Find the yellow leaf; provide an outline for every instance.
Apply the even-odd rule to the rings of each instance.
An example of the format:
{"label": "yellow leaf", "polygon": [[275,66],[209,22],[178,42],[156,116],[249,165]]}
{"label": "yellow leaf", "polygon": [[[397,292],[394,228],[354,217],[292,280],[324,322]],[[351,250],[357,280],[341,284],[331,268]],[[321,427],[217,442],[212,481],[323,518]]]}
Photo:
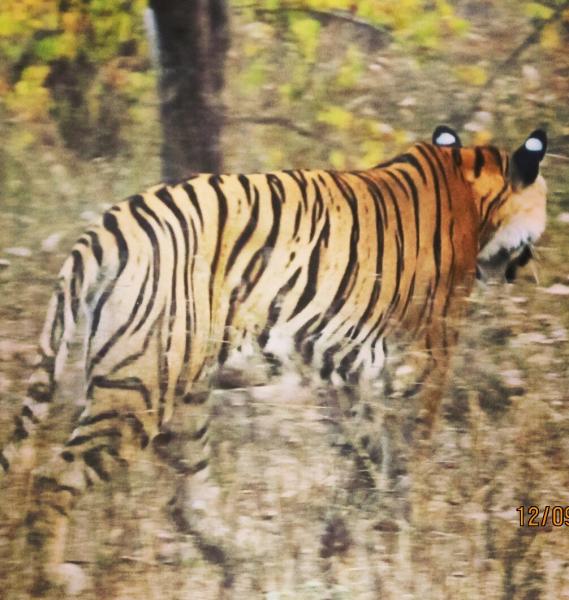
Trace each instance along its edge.
{"label": "yellow leaf", "polygon": [[303,54],[305,59],[310,62],[314,62],[316,55],[316,51],[318,47],[319,41],[320,23],[313,18],[294,18],[291,23],[291,31],[296,38],[300,49]]}
{"label": "yellow leaf", "polygon": [[76,33],[80,32],[85,29],[85,19],[83,15],[77,12],[64,12],[61,18],[64,30],[72,33]]}
{"label": "yellow leaf", "polygon": [[346,130],[353,124],[353,115],[342,107],[338,106],[330,106],[320,111],[317,115],[317,121],[328,124],[341,130]]}
{"label": "yellow leaf", "polygon": [[524,11],[527,16],[531,18],[535,18],[545,20],[551,17],[554,12],[552,8],[544,5],[537,2],[529,2],[524,4]]}
{"label": "yellow leaf", "polygon": [[25,68],[21,76],[20,81],[32,82],[42,84],[49,73],[50,67],[46,65],[35,65]]}
{"label": "yellow leaf", "polygon": [[37,141],[34,135],[31,131],[20,128],[20,132],[19,135],[13,137],[11,141],[11,147],[15,150],[19,152],[25,152],[29,150],[32,145]]}
{"label": "yellow leaf", "polygon": [[345,169],[346,163],[346,158],[343,152],[336,150],[332,150],[329,155],[329,160],[331,164],[335,169],[340,170]]}
{"label": "yellow leaf", "polygon": [[558,28],[556,23],[552,23],[544,27],[544,29],[542,30],[540,42],[543,48],[549,50],[553,50],[558,49],[561,45],[561,39]]}
{"label": "yellow leaf", "polygon": [[493,137],[492,133],[486,130],[480,130],[475,133],[473,140],[473,145],[487,145],[491,141]]}
{"label": "yellow leaf", "polygon": [[455,74],[461,81],[474,86],[483,86],[487,82],[488,76],[487,71],[483,67],[476,65],[462,65],[455,68]]}
{"label": "yellow leaf", "polygon": [[365,140],[361,145],[362,155],[361,164],[365,167],[376,165],[381,162],[384,158],[383,144],[376,140]]}

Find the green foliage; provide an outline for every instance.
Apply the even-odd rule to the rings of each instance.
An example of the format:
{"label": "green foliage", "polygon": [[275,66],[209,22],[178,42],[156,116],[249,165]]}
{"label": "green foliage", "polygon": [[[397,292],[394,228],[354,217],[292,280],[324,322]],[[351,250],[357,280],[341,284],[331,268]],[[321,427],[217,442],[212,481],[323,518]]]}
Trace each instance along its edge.
{"label": "green foliage", "polygon": [[63,3],[52,0],[4,0],[0,22],[0,92],[5,98],[5,105],[9,112],[20,120],[42,122],[54,118],[65,140],[79,151],[89,148],[96,154],[101,150],[93,146],[94,141],[102,135],[108,145],[108,131],[103,133],[101,128],[114,129],[114,142],[118,142],[118,135],[122,122],[128,115],[126,103],[132,95],[125,87],[130,74],[148,70],[147,51],[142,16],[147,0],[126,0],[120,3],[109,0],[69,0]]}

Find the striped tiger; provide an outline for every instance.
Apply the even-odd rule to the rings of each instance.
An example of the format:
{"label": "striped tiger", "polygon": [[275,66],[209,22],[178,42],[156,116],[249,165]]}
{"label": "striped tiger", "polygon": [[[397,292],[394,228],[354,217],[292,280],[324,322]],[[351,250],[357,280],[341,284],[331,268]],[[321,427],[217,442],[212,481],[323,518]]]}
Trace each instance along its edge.
{"label": "striped tiger", "polygon": [[427,420],[436,414],[451,347],[456,337],[454,319],[473,285],[477,270],[498,262],[511,277],[518,264],[523,264],[545,227],[546,185],[538,170],[546,150],[546,133],[536,129],[511,156],[492,146],[462,147],[459,136],[450,127],[438,126],[430,143],[417,143],[405,153],[371,169],[358,171],[296,170],[247,175],[200,174],[173,185],[161,184],[111,207],[99,223],[81,235],[63,265],[39,343],[39,359],[12,436],[0,455],[1,470],[8,471],[49,411],[58,383],[64,376],[69,347],[79,330],[84,344],[85,407],[62,451],[33,472],[33,504],[26,521],[29,531],[27,539],[36,570],[35,591],[66,578],[63,556],[66,525],[73,505],[92,482],[109,479],[118,464],[130,460],[134,449],[153,450],[186,476],[190,497],[172,511],[190,530],[198,532],[200,519],[207,520],[194,496],[208,482],[208,387],[213,373],[235,353],[253,347],[286,366],[292,357],[311,367],[323,380],[342,385],[373,382],[380,376],[390,344],[403,339],[422,348],[429,360],[416,385]]}

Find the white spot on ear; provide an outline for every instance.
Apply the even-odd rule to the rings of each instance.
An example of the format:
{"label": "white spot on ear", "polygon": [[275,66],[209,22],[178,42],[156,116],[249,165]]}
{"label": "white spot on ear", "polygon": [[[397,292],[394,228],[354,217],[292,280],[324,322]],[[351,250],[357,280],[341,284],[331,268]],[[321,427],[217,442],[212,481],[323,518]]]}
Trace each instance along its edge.
{"label": "white spot on ear", "polygon": [[526,150],[534,152],[539,152],[543,150],[543,143],[537,138],[528,138],[526,142],[525,141],[525,146]]}
{"label": "white spot on ear", "polygon": [[456,137],[451,134],[452,133],[447,132],[443,132],[436,138],[435,142],[437,145],[444,146],[455,144],[457,141]]}

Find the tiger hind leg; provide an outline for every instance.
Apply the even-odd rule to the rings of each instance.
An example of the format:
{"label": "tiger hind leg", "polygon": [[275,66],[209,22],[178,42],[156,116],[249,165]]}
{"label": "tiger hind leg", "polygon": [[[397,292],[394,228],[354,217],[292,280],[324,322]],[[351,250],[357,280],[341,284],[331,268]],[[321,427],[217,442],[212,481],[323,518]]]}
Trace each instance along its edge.
{"label": "tiger hind leg", "polygon": [[62,449],[49,462],[32,473],[32,488],[31,509],[26,517],[27,545],[32,561],[33,574],[32,593],[38,597],[64,589],[69,594],[80,591],[84,586],[84,577],[79,568],[64,562],[65,544],[69,518],[74,507],[87,488],[98,482],[109,482],[117,471],[129,465],[137,454],[149,444],[149,437],[145,425],[145,404],[140,402],[140,382],[128,381],[113,382],[103,379],[94,382],[89,414],[84,415]]}
{"label": "tiger hind leg", "polygon": [[231,543],[231,532],[224,514],[219,487],[210,473],[210,461],[211,449],[209,437],[209,424],[211,409],[210,391],[188,393],[179,401],[169,422],[153,440],[153,447],[156,455],[173,470],[175,481],[175,492],[167,507],[168,514],[175,528],[180,534],[189,536],[205,560],[218,566],[222,572],[222,584],[225,589],[231,587],[234,579],[237,552]]}

